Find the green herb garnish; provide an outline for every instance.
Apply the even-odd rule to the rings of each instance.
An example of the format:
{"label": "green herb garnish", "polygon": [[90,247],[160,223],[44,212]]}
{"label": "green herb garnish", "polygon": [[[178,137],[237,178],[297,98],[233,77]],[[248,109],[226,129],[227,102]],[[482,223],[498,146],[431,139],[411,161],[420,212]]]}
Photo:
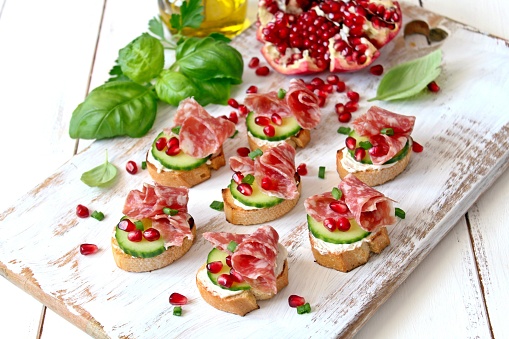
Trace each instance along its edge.
{"label": "green herb garnish", "polygon": [[176,316],[181,316],[182,314],[182,308],[179,306],[175,306],[173,310],[173,315]]}
{"label": "green herb garnish", "polygon": [[399,208],[395,208],[395,215],[399,218],[401,219],[405,219],[406,215],[405,211]]}
{"label": "green herb garnish", "polygon": [[346,127],[342,126],[338,128],[337,133],[340,134],[349,135],[351,133],[352,129],[350,127]]}
{"label": "green herb garnish", "polygon": [[214,201],[210,204],[210,208],[211,208],[218,211],[223,211],[224,209],[224,203],[221,201]]}
{"label": "green herb garnish", "polygon": [[167,215],[173,216],[177,214],[178,212],[178,210],[169,208],[170,207],[166,207],[164,208],[163,209],[163,213],[165,213]]}
{"label": "green herb garnish", "polygon": [[181,128],[181,126],[176,126],[172,128],[171,127],[171,132],[177,135],[179,135]]}
{"label": "green herb garnish", "polygon": [[141,167],[144,171],[147,167],[147,162],[146,161],[142,161],[141,163]]}
{"label": "green herb garnish", "polygon": [[102,221],[105,217],[103,213],[99,211],[94,211],[91,215],[91,217],[99,221]]}
{"label": "green herb garnish", "polygon": [[247,174],[242,180],[243,183],[246,183],[252,185],[255,179],[255,177],[251,174]]}
{"label": "green herb garnish", "polygon": [[311,312],[311,308],[309,303],[304,303],[306,304],[297,307],[297,313],[300,314],[309,313]]}
{"label": "green herb garnish", "polygon": [[368,141],[361,141],[360,143],[359,141],[359,146],[364,149],[366,150],[370,150],[368,149],[372,148],[372,144]]}
{"label": "green herb garnish", "polygon": [[385,128],[381,130],[380,133],[385,135],[392,136],[394,135],[394,130],[391,128]]}
{"label": "green herb garnish", "polygon": [[278,100],[279,99],[283,99],[286,95],[286,90],[285,90],[281,88],[280,88],[277,93]]}
{"label": "green herb garnish", "polygon": [[144,226],[142,222],[140,220],[136,220],[135,222],[134,220],[134,225],[137,227],[135,228],[142,231],[144,230]]}
{"label": "green herb garnish", "polygon": [[236,131],[232,134],[233,135],[228,138],[232,139],[238,134],[238,130],[234,130]]}
{"label": "green herb garnish", "polygon": [[342,196],[342,192],[339,188],[335,187],[334,187],[331,192],[332,195],[334,199],[339,200],[340,200]]}
{"label": "green herb garnish", "polygon": [[235,241],[232,240],[227,246],[227,250],[233,253],[238,245]]}
{"label": "green herb garnish", "polygon": [[83,173],[80,180],[90,187],[108,187],[112,185],[117,175],[117,168],[112,164],[108,160],[108,155],[106,151],[106,159],[104,163],[88,171]]}
{"label": "green herb garnish", "polygon": [[320,166],[319,168],[318,175],[319,178],[323,179],[325,178],[325,174],[326,168],[324,166]]}
{"label": "green herb garnish", "polygon": [[258,149],[255,150],[250,152],[249,154],[248,152],[248,156],[252,159],[257,158],[255,157],[260,156],[264,153],[263,152],[262,150],[258,148]]}

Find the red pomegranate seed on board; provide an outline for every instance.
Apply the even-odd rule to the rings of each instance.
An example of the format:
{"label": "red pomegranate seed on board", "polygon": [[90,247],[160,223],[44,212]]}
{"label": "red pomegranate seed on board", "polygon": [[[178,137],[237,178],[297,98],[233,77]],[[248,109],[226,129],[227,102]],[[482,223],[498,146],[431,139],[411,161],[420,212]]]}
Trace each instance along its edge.
{"label": "red pomegranate seed on board", "polygon": [[259,76],[266,76],[270,73],[270,69],[266,66],[260,66],[262,67],[258,67],[255,71],[255,74]]}
{"label": "red pomegranate seed on board", "polygon": [[337,224],[335,219],[333,218],[326,218],[325,220],[324,218],[323,225],[331,232],[332,232],[337,229]]}
{"label": "red pomegranate seed on board", "polygon": [[440,91],[440,88],[438,84],[434,81],[433,81],[431,82],[427,85],[427,86],[430,91],[435,93]]}
{"label": "red pomegranate seed on board", "polygon": [[97,245],[93,244],[81,244],[80,247],[80,253],[83,255],[87,255],[94,254],[98,252],[98,248]]}
{"label": "red pomegranate seed on board", "polygon": [[338,120],[339,122],[346,123],[350,121],[352,117],[352,114],[349,112],[345,112],[340,114],[339,113]]}
{"label": "red pomegranate seed on board", "polygon": [[220,261],[215,261],[207,264],[207,266],[206,266],[208,271],[214,274],[219,272],[221,271],[223,267],[223,263]]}
{"label": "red pomegranate seed on board", "polygon": [[335,111],[338,116],[343,113],[345,112],[345,107],[343,103],[336,103],[335,106]]}
{"label": "red pomegranate seed on board", "polygon": [[232,98],[230,98],[227,103],[228,103],[228,105],[234,108],[238,108],[239,106],[239,104],[236,99]]}
{"label": "red pomegranate seed on board", "polygon": [[169,299],[169,303],[172,305],[176,305],[180,306],[182,305],[186,305],[188,301],[187,297],[179,293],[175,292],[174,292],[170,295]]}
{"label": "red pomegranate seed on board", "polygon": [[242,157],[248,156],[248,154],[252,151],[247,147],[241,147],[237,149],[237,154]]}
{"label": "red pomegranate seed on board", "polygon": [[233,285],[234,281],[231,275],[227,274],[221,274],[217,279],[218,284],[227,288],[229,288]]}
{"label": "red pomegranate seed on board", "polygon": [[370,73],[374,75],[379,76],[383,74],[384,70],[383,66],[378,64],[379,65],[374,65],[370,67]]}
{"label": "red pomegranate seed on board", "polygon": [[356,142],[357,142],[355,138],[351,137],[347,137],[345,141],[345,143],[346,147],[350,150],[354,150],[356,147]]}
{"label": "red pomegranate seed on board", "polygon": [[258,90],[257,86],[253,85],[251,85],[246,91],[246,93],[250,94],[251,93],[257,93],[258,91]]}
{"label": "red pomegranate seed on board", "polygon": [[89,210],[86,206],[79,204],[76,208],[76,215],[81,218],[86,218],[90,216]]}
{"label": "red pomegranate seed on board", "polygon": [[166,146],[167,142],[166,138],[162,137],[157,139],[155,145],[158,151],[162,151]]}
{"label": "red pomegranate seed on board", "polygon": [[234,123],[237,124],[238,122],[238,116],[236,112],[230,112],[228,119],[229,120]]}
{"label": "red pomegranate seed on board", "polygon": [[252,195],[253,191],[252,186],[247,183],[242,183],[237,186],[237,190],[242,194],[246,196],[248,196]]}
{"label": "red pomegranate seed on board", "polygon": [[296,295],[290,295],[288,299],[289,306],[295,308],[301,306],[305,304],[305,300],[303,297]]}
{"label": "red pomegranate seed on board", "polygon": [[324,80],[318,77],[313,78],[310,82],[310,84],[314,86],[314,88],[319,88],[325,83]]}
{"label": "red pomegranate seed on board", "polygon": [[304,163],[302,163],[297,166],[297,172],[300,176],[304,176],[307,175],[308,171],[307,170],[307,165]]}
{"label": "red pomegranate seed on board", "polygon": [[121,230],[128,232],[135,230],[136,228],[135,224],[130,220],[128,219],[122,219],[117,225],[117,227]]}
{"label": "red pomegranate seed on board", "polygon": [[249,110],[246,105],[240,104],[238,109],[239,109],[240,114],[243,115],[247,115],[249,112]]}
{"label": "red pomegranate seed on board", "polygon": [[157,229],[153,228],[149,228],[143,231],[143,237],[148,241],[155,241],[159,239],[160,237],[160,233]]}
{"label": "red pomegranate seed on board", "polygon": [[412,146],[412,151],[416,153],[419,153],[423,151],[424,149],[424,147],[420,144],[415,141],[413,141]]}
{"label": "red pomegranate seed on board", "polygon": [[143,237],[142,231],[137,229],[136,230],[130,231],[128,234],[128,240],[132,241],[133,242],[138,242],[142,241]]}
{"label": "red pomegranate seed on board", "polygon": [[345,105],[345,110],[348,112],[352,113],[358,110],[358,102],[352,101],[348,101]]}
{"label": "red pomegranate seed on board", "polygon": [[275,134],[275,129],[273,125],[268,125],[263,128],[263,133],[269,137],[273,137]]}
{"label": "red pomegranate seed on board", "polygon": [[133,175],[137,173],[138,169],[136,162],[135,162],[131,160],[127,162],[126,167],[127,172]]}
{"label": "red pomegranate seed on board", "polygon": [[358,93],[354,91],[349,91],[347,92],[347,96],[351,101],[355,102],[358,102],[360,97]]}
{"label": "red pomegranate seed on board", "polygon": [[337,200],[330,202],[329,206],[332,210],[338,213],[344,214],[344,213],[348,212],[348,208],[346,204],[342,201]]}
{"label": "red pomegranate seed on board", "polygon": [[337,224],[337,229],[341,231],[345,231],[345,232],[349,230],[351,225],[350,226],[350,222],[346,217],[342,217],[338,219]]}
{"label": "red pomegranate seed on board", "polygon": [[327,83],[331,84],[332,85],[336,85],[340,80],[338,76],[336,75],[328,75],[326,79]]}
{"label": "red pomegranate seed on board", "polygon": [[336,92],[339,92],[340,93],[345,91],[346,90],[346,86],[345,82],[341,81],[339,81],[336,85]]}
{"label": "red pomegranate seed on board", "polygon": [[259,63],[259,58],[257,57],[252,57],[249,62],[248,65],[249,68],[254,68],[258,67]]}

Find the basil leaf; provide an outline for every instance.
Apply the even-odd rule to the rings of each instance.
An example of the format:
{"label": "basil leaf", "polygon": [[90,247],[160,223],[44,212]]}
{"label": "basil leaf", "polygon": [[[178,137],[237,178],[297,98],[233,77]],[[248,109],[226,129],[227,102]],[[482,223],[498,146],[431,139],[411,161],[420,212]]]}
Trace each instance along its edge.
{"label": "basil leaf", "polygon": [[206,38],[188,38],[183,43],[179,44],[176,50],[176,61],[172,68],[178,70],[193,79],[206,80],[225,78],[229,79],[231,84],[239,84],[242,82],[243,62],[242,55],[234,48],[222,41],[208,37]]}
{"label": "basil leaf", "polygon": [[164,70],[156,80],[155,87],[157,95],[159,99],[168,103],[171,105],[176,106],[185,98],[195,96],[199,93],[199,89],[193,81],[184,74],[170,70]]}
{"label": "basil leaf", "polygon": [[422,57],[399,65],[391,69],[384,75],[379,84],[376,97],[367,101],[382,100],[387,101],[408,98],[418,93],[425,88],[429,83],[437,78],[441,71],[440,67],[442,56],[442,50],[438,49]]}
{"label": "basil leaf", "polygon": [[164,66],[164,48],[160,41],[147,33],[143,33],[143,34],[131,42],[119,51],[119,55],[118,62],[124,74],[134,81],[141,84],[148,82],[160,74]]}
{"label": "basil leaf", "polygon": [[115,81],[108,82],[94,89],[87,97],[84,102],[79,105],[72,114],[69,129],[69,134],[71,138],[75,139],[79,138],[84,139],[100,139],[126,135],[135,138],[145,135],[151,128],[155,120],[157,109],[157,99],[152,90],[131,81]]}
{"label": "basil leaf", "polygon": [[210,103],[217,104],[226,105],[228,100],[231,96],[230,93],[231,85],[229,79],[214,79],[207,81],[196,81],[196,85],[198,88],[198,92],[194,95],[196,100],[204,107]]}
{"label": "basil leaf", "polygon": [[117,175],[117,168],[112,164],[108,161],[108,157],[106,152],[106,159],[104,163],[90,170],[83,173],[80,179],[82,182],[91,187],[108,187],[112,185]]}

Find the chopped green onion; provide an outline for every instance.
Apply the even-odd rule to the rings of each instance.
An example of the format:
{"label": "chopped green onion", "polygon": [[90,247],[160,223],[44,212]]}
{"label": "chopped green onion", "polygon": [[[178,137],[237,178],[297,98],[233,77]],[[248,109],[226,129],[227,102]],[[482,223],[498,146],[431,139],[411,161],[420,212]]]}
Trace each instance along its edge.
{"label": "chopped green onion", "polygon": [[238,244],[236,242],[232,240],[232,242],[231,240],[227,247],[227,250],[231,252],[234,252]]}
{"label": "chopped green onion", "polygon": [[176,126],[171,129],[172,133],[173,133],[177,135],[179,135],[181,127],[182,126]]}
{"label": "chopped green onion", "polygon": [[142,161],[141,166],[141,167],[144,171],[147,167],[147,165],[146,161]]}
{"label": "chopped green onion", "polygon": [[242,180],[243,183],[248,183],[248,184],[252,185],[255,179],[255,177],[251,174],[247,174]]}
{"label": "chopped green onion", "polygon": [[283,99],[285,97],[286,93],[287,92],[283,89],[281,87],[278,91],[277,96],[279,99]]}
{"label": "chopped green onion", "polygon": [[178,210],[172,209],[168,207],[164,207],[166,208],[163,208],[163,213],[165,213],[167,215],[173,216],[177,214],[178,212]]}
{"label": "chopped green onion", "polygon": [[297,313],[300,314],[309,313],[311,312],[311,308],[309,303],[304,303],[306,304],[297,307]]}
{"label": "chopped green onion", "polygon": [[249,153],[248,156],[252,159],[256,158],[256,157],[261,155],[263,154],[262,150],[258,148],[258,149],[255,150]]}
{"label": "chopped green onion", "polygon": [[224,203],[220,201],[214,201],[210,204],[210,208],[211,208],[218,211],[223,211],[224,209]]}
{"label": "chopped green onion", "polygon": [[326,178],[325,177],[325,172],[326,168],[324,166],[320,166],[319,168],[318,177],[322,179]]}
{"label": "chopped green onion", "polygon": [[338,200],[341,199],[342,195],[342,191],[339,188],[335,187],[334,187],[331,192],[332,195],[334,199]]}
{"label": "chopped green onion", "polygon": [[228,137],[231,139],[232,139],[238,134],[238,130],[235,130],[235,131],[232,136]]}
{"label": "chopped green onion", "polygon": [[394,130],[391,128],[385,128],[381,130],[380,133],[383,134],[390,136],[394,135]]}
{"label": "chopped green onion", "polygon": [[362,148],[366,150],[368,150],[374,146],[368,141],[361,141],[360,143],[359,141],[359,146]]}
{"label": "chopped green onion", "polygon": [[91,215],[91,217],[97,219],[98,221],[102,221],[105,217],[103,213],[99,211],[94,211]]}
{"label": "chopped green onion", "polygon": [[138,220],[134,222],[135,225],[137,229],[142,231],[144,230],[144,226],[142,222]]}
{"label": "chopped green onion", "polygon": [[173,315],[176,316],[181,316],[182,314],[182,308],[179,306],[175,306],[173,310]]}
{"label": "chopped green onion", "polygon": [[346,127],[342,126],[338,128],[337,133],[341,134],[348,135],[351,133],[352,129],[350,127]]}
{"label": "chopped green onion", "polygon": [[399,208],[395,208],[395,215],[399,218],[401,219],[405,219],[406,215],[405,211]]}

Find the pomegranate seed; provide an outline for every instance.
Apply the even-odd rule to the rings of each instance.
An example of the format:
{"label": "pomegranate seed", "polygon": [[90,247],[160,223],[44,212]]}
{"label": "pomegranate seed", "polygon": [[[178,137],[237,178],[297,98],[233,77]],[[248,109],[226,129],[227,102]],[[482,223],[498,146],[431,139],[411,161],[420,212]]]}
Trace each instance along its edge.
{"label": "pomegranate seed", "polygon": [[356,142],[357,142],[355,138],[351,137],[347,137],[345,141],[346,147],[350,150],[354,150],[356,147]]}
{"label": "pomegranate seed", "polygon": [[177,137],[173,137],[169,139],[166,146],[168,147],[166,148],[171,148],[177,146],[179,146],[179,139]]}
{"label": "pomegranate seed", "polygon": [[247,183],[242,183],[237,186],[237,190],[242,194],[246,196],[248,196],[252,195],[253,190],[251,186]]}
{"label": "pomegranate seed", "polygon": [[135,162],[131,160],[127,162],[126,167],[127,172],[133,175],[137,173],[138,169],[136,162]]}
{"label": "pomegranate seed", "polygon": [[333,85],[331,84],[323,84],[320,88],[320,90],[329,94],[333,92]]}
{"label": "pomegranate seed", "polygon": [[174,156],[180,153],[180,149],[178,145],[175,145],[167,149],[165,153],[170,156]]}
{"label": "pomegranate seed", "polygon": [[335,111],[338,116],[341,114],[345,112],[345,107],[343,103],[339,103],[335,104]]}
{"label": "pomegranate seed", "polygon": [[305,300],[303,297],[296,295],[290,295],[288,299],[289,306],[295,308],[301,306],[305,304]]}
{"label": "pomegranate seed", "polygon": [[128,240],[132,241],[133,242],[139,242],[143,239],[143,235],[141,231],[142,230],[135,229],[137,230],[130,231],[128,234]]}
{"label": "pomegranate seed", "polygon": [[271,121],[275,124],[279,126],[282,124],[282,119],[280,115],[276,113],[273,113],[271,116]]}
{"label": "pomegranate seed", "polygon": [[236,171],[232,176],[232,178],[237,184],[241,184],[243,179],[244,179],[244,175],[239,171]]}
{"label": "pomegranate seed", "polygon": [[217,279],[218,284],[227,288],[229,288],[233,285],[234,281],[231,275],[227,274],[221,274]]}
{"label": "pomegranate seed", "polygon": [[369,149],[369,154],[372,156],[378,157],[386,155],[388,153],[388,149],[387,149],[382,146],[374,146]]}
{"label": "pomegranate seed", "polygon": [[419,153],[423,151],[424,149],[424,147],[420,144],[414,141],[413,140],[412,147],[412,151],[416,153]]}
{"label": "pomegranate seed", "polygon": [[430,91],[435,93],[440,91],[440,88],[438,84],[434,81],[433,81],[431,82],[427,85],[427,86]]}
{"label": "pomegranate seed", "polygon": [[262,67],[258,67],[255,71],[255,74],[259,76],[266,76],[270,73],[270,69],[266,66],[260,66]]}
{"label": "pomegranate seed", "polygon": [[327,75],[326,81],[327,79],[327,83],[334,85],[338,83],[340,81],[338,76],[336,75],[329,75],[328,77]]}
{"label": "pomegranate seed", "polygon": [[162,137],[160,138],[158,138],[155,144],[157,150],[162,151],[166,146],[167,142],[166,138]]}
{"label": "pomegranate seed", "polygon": [[260,126],[266,126],[270,124],[270,119],[268,117],[262,116],[257,116],[254,121],[256,122],[254,123]]}
{"label": "pomegranate seed", "polygon": [[351,225],[350,226],[350,222],[346,217],[342,217],[338,219],[337,224],[337,229],[341,231],[345,231],[345,232],[349,230]]}
{"label": "pomegranate seed", "polygon": [[248,65],[249,68],[254,68],[258,67],[259,63],[259,58],[257,57],[252,57],[249,62]]}
{"label": "pomegranate seed", "polygon": [[239,106],[239,104],[236,99],[232,98],[230,98],[227,103],[228,103],[228,105],[234,108],[238,108]]}
{"label": "pomegranate seed", "polygon": [[90,216],[89,210],[86,206],[79,204],[76,208],[76,215],[81,218],[86,218]]}
{"label": "pomegranate seed", "polygon": [[358,102],[360,97],[358,93],[354,91],[348,91],[347,94],[348,98],[352,101],[354,102]]}
{"label": "pomegranate seed", "polygon": [[336,200],[334,201],[332,201],[329,205],[330,208],[334,211],[341,214],[344,214],[348,212],[348,208],[346,204],[342,201]]}
{"label": "pomegranate seed", "polygon": [[336,220],[333,218],[326,218],[325,220],[324,218],[323,225],[331,232],[332,232],[337,229]]}
{"label": "pomegranate seed", "polygon": [[214,274],[219,272],[221,271],[223,267],[223,263],[220,261],[215,261],[207,264],[207,266],[206,266],[208,271]]}
{"label": "pomegranate seed", "polygon": [[318,106],[321,108],[325,106],[326,102],[326,97],[322,96],[318,96],[319,101]]}
{"label": "pomegranate seed", "polygon": [[297,169],[297,173],[301,176],[303,176],[307,175],[308,171],[307,172],[307,167],[305,163],[301,163],[303,164],[298,165]]}
{"label": "pomegranate seed", "polygon": [[188,301],[187,297],[179,293],[175,292],[174,292],[170,295],[169,299],[169,303],[172,305],[186,305]]}
{"label": "pomegranate seed", "polygon": [[261,188],[265,190],[274,190],[275,187],[277,187],[277,185],[275,185],[269,177],[263,177],[261,181]]}
{"label": "pomegranate seed", "polygon": [[239,109],[238,107],[240,113],[242,114],[240,115],[247,115],[249,113],[249,109],[244,105],[243,104],[239,105]]}
{"label": "pomegranate seed", "polygon": [[263,128],[263,133],[269,137],[273,137],[275,134],[275,129],[273,125],[268,125]]}
{"label": "pomegranate seed", "polygon": [[136,228],[135,224],[130,220],[128,219],[123,219],[125,220],[121,220],[117,225],[117,227],[121,230],[128,232],[135,230]]}
{"label": "pomegranate seed", "polygon": [[359,161],[360,162],[366,155],[366,150],[360,147],[358,148],[356,148],[354,152],[354,156],[355,160]]}
{"label": "pomegranate seed", "polygon": [[153,228],[149,228],[144,231],[143,232],[143,237],[148,241],[155,241],[159,239],[160,237],[160,233],[157,229]]}
{"label": "pomegranate seed", "polygon": [[370,67],[370,73],[374,75],[379,76],[383,74],[384,70],[383,66],[378,64],[379,65],[374,65]]}
{"label": "pomegranate seed", "polygon": [[345,113],[341,113],[338,117],[338,121],[344,123],[346,123],[350,121],[352,117],[352,114],[349,112],[343,112]]}
{"label": "pomegranate seed", "polygon": [[315,88],[319,88],[324,84],[324,80],[318,77],[313,78],[310,82],[310,84],[314,86]]}
{"label": "pomegranate seed", "polygon": [[94,254],[98,252],[98,248],[97,245],[93,244],[81,244],[80,247],[80,253],[83,255],[87,255]]}
{"label": "pomegranate seed", "polygon": [[339,81],[336,85],[336,92],[339,92],[340,93],[345,91],[346,90],[346,86],[345,82],[341,81]]}
{"label": "pomegranate seed", "polygon": [[352,113],[358,110],[358,103],[354,101],[348,101],[345,105],[345,110],[348,112]]}
{"label": "pomegranate seed", "polygon": [[229,120],[234,123],[237,124],[238,122],[238,116],[236,112],[230,112],[228,119]]}
{"label": "pomegranate seed", "polygon": [[249,152],[250,154],[250,149],[247,147],[241,147],[237,149],[237,154],[242,157],[248,156]]}
{"label": "pomegranate seed", "polygon": [[230,267],[232,267],[231,259],[231,255],[228,255],[225,259],[226,264]]}
{"label": "pomegranate seed", "polygon": [[254,85],[251,85],[246,91],[246,93],[257,93],[258,91],[258,87]]}
{"label": "pomegranate seed", "polygon": [[232,268],[231,268],[229,273],[232,278],[234,282],[238,282],[239,283],[244,281],[243,277],[236,271]]}

